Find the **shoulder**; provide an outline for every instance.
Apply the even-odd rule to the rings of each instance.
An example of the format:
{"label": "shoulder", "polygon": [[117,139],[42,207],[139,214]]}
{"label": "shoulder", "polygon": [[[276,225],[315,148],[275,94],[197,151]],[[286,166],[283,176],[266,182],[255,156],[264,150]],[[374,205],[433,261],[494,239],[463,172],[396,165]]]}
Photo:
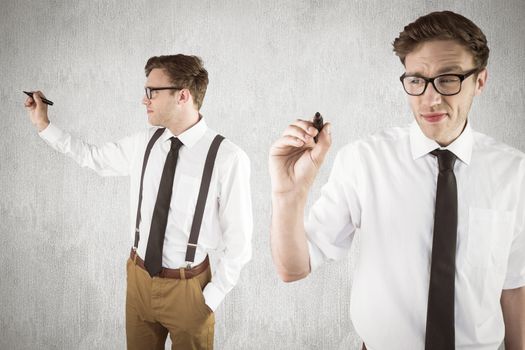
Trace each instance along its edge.
{"label": "shoulder", "polygon": [[[216,163],[217,167],[223,170],[228,170],[232,167],[241,165],[241,166],[249,168],[250,164],[249,158],[245,151],[231,140],[224,135],[221,134],[224,138],[220,144],[217,154]],[[209,129],[206,134],[206,136],[210,145],[219,133],[211,129]]]}
{"label": "shoulder", "polygon": [[520,168],[523,172],[525,169],[525,153],[509,145],[499,141],[489,136],[477,131],[473,131],[474,144],[473,151],[474,155],[475,155],[487,162],[493,162],[500,165],[508,167],[515,167]]}
{"label": "shoulder", "polygon": [[158,132],[160,135],[157,136],[164,134],[165,128],[156,126],[151,126],[149,125],[146,127],[142,130],[138,131],[135,135],[139,138],[147,142]]}
{"label": "shoulder", "polygon": [[162,128],[147,125],[147,126],[127,136],[120,141],[123,143],[128,144],[132,147],[133,151],[138,153],[143,154],[149,142],[157,131]]}
{"label": "shoulder", "polygon": [[150,126],[149,125],[133,133],[129,134],[123,139],[127,139],[130,141],[137,143],[137,145],[144,144],[148,143],[149,141],[153,136],[159,129],[165,129],[163,128],[156,127]]}

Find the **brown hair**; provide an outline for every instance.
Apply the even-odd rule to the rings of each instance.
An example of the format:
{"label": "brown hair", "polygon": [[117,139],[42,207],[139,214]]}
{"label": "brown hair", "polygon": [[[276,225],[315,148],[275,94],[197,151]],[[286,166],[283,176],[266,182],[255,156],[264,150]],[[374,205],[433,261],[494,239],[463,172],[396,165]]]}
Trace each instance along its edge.
{"label": "brown hair", "polygon": [[145,68],[146,78],[154,68],[158,68],[163,69],[170,78],[171,82],[174,86],[188,89],[192,95],[195,107],[200,111],[208,84],[208,73],[204,67],[201,59],[196,56],[191,56],[180,54],[175,55],[155,56],[148,59]]}
{"label": "brown hair", "polygon": [[415,21],[404,27],[404,29],[393,42],[393,50],[404,66],[406,56],[415,49],[421,43],[432,40],[454,40],[461,44],[472,53],[477,68],[481,69],[486,67],[489,55],[486,37],[479,27],[470,20],[459,14],[449,11],[433,12],[424,16],[420,17]]}

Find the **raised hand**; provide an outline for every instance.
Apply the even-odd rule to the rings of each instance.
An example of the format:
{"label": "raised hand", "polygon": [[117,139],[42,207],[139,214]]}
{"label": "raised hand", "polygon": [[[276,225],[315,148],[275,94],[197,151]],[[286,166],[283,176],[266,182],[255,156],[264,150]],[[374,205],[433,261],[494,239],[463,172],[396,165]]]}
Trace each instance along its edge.
{"label": "raised hand", "polygon": [[[286,194],[288,193],[307,194],[330,147],[331,143],[330,129],[331,125],[327,122],[319,134],[312,122],[298,119],[287,127],[282,135],[271,147],[269,155],[269,165],[272,184],[272,190],[273,194]],[[318,142],[314,143],[314,137],[318,135]]]}
{"label": "raised hand", "polygon": [[46,98],[41,91],[33,91],[33,97],[28,96],[24,103],[32,124],[36,126],[39,132],[43,130],[48,126],[50,122],[48,118],[48,105],[42,102],[42,98]]}

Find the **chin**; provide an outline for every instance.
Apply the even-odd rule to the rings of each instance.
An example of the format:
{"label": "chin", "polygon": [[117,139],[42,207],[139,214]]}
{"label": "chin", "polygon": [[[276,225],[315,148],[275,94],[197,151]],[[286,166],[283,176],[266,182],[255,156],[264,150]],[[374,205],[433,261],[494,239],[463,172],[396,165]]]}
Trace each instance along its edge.
{"label": "chin", "polygon": [[448,146],[453,140],[454,139],[450,140],[450,137],[447,137],[448,134],[447,134],[446,130],[435,130],[431,131],[427,130],[423,130],[424,133],[426,137],[433,140],[439,144],[441,146]]}
{"label": "chin", "polygon": [[440,129],[442,128],[438,125],[430,125],[425,122],[426,121],[422,121],[418,124],[423,133],[426,137],[435,141],[439,140],[442,133]]}
{"label": "chin", "polygon": [[148,123],[153,126],[159,126],[159,125],[158,121],[148,115]]}
{"label": "chin", "polygon": [[149,114],[147,114],[148,120],[150,123],[155,125],[159,124],[159,118],[153,113]]}

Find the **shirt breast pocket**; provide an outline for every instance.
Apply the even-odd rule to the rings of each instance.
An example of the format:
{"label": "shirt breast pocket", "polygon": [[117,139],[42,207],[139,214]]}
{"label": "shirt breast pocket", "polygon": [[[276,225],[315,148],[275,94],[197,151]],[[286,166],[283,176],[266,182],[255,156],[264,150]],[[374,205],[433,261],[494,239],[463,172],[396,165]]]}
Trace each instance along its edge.
{"label": "shirt breast pocket", "polygon": [[181,174],[179,180],[176,185],[174,189],[174,197],[172,202],[175,210],[178,212],[185,214],[190,214],[190,217],[194,213],[198,196],[200,185],[200,179],[193,177],[187,175]]}
{"label": "shirt breast pocket", "polygon": [[505,271],[514,227],[514,213],[511,211],[501,211],[489,209],[475,208],[469,208],[468,229],[468,239],[466,256],[466,260],[472,267],[485,269],[488,268],[495,268]]}

